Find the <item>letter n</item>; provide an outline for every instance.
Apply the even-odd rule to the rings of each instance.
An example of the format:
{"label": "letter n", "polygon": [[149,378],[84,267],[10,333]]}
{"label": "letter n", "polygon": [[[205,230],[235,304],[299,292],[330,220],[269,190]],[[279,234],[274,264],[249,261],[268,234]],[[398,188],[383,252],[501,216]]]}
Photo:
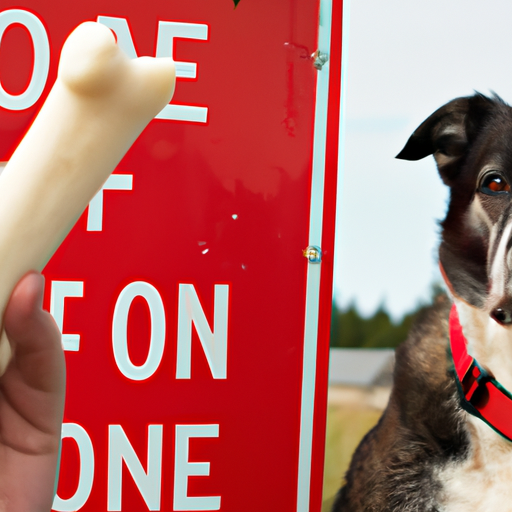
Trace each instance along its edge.
{"label": "letter n", "polygon": [[214,379],[227,379],[228,310],[229,294],[229,285],[215,285],[214,300],[213,331],[210,327],[193,284],[179,284],[178,314],[177,361],[176,379],[191,379],[191,358],[192,324],[194,324],[211,372]]}

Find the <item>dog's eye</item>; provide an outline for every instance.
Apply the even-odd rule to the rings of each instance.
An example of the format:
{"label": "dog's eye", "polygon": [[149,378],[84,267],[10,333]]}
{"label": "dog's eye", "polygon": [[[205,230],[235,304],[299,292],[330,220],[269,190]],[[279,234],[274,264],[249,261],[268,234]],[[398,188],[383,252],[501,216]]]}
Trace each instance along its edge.
{"label": "dog's eye", "polygon": [[507,193],[511,192],[510,186],[504,178],[500,175],[496,173],[491,173],[486,175],[482,181],[480,187],[480,191],[485,194],[492,195]]}

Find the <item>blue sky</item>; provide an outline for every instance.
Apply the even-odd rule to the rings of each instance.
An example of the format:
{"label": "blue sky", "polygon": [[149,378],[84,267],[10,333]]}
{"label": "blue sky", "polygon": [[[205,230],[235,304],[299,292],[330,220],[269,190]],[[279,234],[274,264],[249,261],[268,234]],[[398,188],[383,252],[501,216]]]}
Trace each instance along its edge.
{"label": "blue sky", "polygon": [[442,219],[446,208],[447,191],[438,176],[432,156],[414,163],[394,159],[416,127],[437,108],[453,98],[472,94],[476,90],[484,93],[495,92],[512,103],[512,2],[491,0],[485,2],[452,0],[344,0],[349,8],[349,29],[346,59],[345,111],[342,123],[345,149],[340,158],[340,180],[335,281],[335,299],[342,307],[354,301],[364,314],[370,314],[383,302],[396,319],[428,297],[431,284],[440,278],[437,266],[438,220]]}

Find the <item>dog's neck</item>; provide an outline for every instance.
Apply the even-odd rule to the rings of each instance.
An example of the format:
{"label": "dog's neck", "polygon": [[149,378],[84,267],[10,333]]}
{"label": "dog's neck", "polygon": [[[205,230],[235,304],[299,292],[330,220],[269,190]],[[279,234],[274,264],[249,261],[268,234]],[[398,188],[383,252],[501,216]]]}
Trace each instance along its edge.
{"label": "dog's neck", "polygon": [[479,364],[491,373],[507,390],[512,391],[512,327],[504,327],[497,323],[488,313],[468,304],[460,299],[455,298],[454,301],[457,307],[462,328],[467,341],[467,349],[469,354],[477,360]]}

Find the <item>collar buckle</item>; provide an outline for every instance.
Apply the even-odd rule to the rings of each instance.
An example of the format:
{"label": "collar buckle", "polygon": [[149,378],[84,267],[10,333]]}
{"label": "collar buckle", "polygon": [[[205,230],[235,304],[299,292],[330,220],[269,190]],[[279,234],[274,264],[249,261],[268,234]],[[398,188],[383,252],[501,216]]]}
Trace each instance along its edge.
{"label": "collar buckle", "polygon": [[461,383],[465,399],[468,405],[473,408],[477,408],[479,404],[488,399],[489,394],[485,383],[492,381],[493,380],[492,376],[482,367],[478,363],[474,358],[471,364],[464,376]]}

